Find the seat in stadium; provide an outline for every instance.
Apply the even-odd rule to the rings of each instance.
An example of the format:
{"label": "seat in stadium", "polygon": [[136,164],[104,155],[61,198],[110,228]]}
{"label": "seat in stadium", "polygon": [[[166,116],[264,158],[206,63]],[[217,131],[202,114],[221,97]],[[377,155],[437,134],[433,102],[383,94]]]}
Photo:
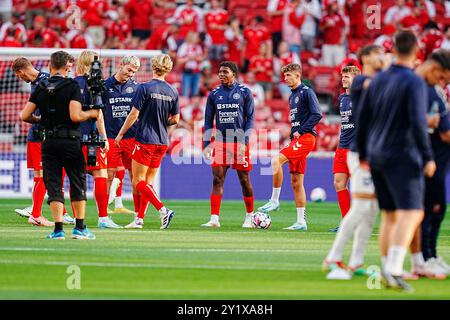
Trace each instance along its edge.
{"label": "seat in stadium", "polygon": [[335,72],[335,68],[331,67],[323,66],[319,66],[312,69],[310,73],[311,78],[314,86],[315,92],[318,94],[325,94],[333,96],[336,94],[336,89],[338,84],[338,80]]}

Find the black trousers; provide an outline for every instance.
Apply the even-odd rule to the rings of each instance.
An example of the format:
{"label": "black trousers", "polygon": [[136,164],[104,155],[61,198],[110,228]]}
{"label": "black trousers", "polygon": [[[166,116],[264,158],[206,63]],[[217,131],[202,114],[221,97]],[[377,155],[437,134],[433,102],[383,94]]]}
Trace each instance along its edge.
{"label": "black trousers", "polygon": [[82,152],[80,139],[59,139],[47,139],[42,142],[42,157],[44,182],[47,189],[48,197],[48,202],[57,201],[64,203],[62,173],[63,167],[65,170],[70,182],[70,197],[71,201],[79,201],[86,200],[86,169],[85,160]]}
{"label": "black trousers", "polygon": [[425,187],[425,215],[422,224],[422,251],[425,260],[437,257],[436,246],[437,248],[437,241],[441,224],[444,218],[446,210],[446,187],[445,182],[446,174],[446,170],[445,166],[437,164],[437,169],[435,175],[431,178],[426,178]]}

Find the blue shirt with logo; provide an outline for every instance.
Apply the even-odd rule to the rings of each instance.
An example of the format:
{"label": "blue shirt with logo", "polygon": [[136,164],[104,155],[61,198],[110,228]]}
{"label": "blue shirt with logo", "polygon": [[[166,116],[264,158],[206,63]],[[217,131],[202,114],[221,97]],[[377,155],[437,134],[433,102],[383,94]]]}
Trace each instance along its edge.
{"label": "blue shirt with logo", "polygon": [[290,113],[291,131],[290,137],[292,140],[294,132],[298,132],[301,136],[306,133],[310,133],[316,136],[316,132],[314,128],[322,118],[322,114],[318,100],[313,90],[304,84],[301,84],[293,90],[289,98]]}
{"label": "blue shirt with logo", "polygon": [[156,79],[142,84],[138,87],[137,92],[132,102],[133,107],[140,111],[137,123],[135,140],[144,144],[169,145],[169,140],[167,127],[169,115],[174,116],[179,114],[178,94],[174,88],[166,82]]}
{"label": "blue shirt with logo", "polygon": [[[131,79],[124,83],[119,83],[113,75],[105,81],[106,93],[105,91],[103,99],[105,106],[104,115],[104,119],[107,137],[111,139],[115,139],[132,108],[132,101],[138,89],[139,85],[135,80]],[[126,133],[122,139],[127,139],[134,138],[136,134],[137,124],[136,122]]]}
{"label": "blue shirt with logo", "polygon": [[[30,83],[31,87],[31,93],[33,93],[36,89],[40,81],[46,78],[48,78],[51,76],[47,73],[45,72],[39,72],[39,73],[36,79]],[[28,132],[27,137],[27,141],[32,142],[38,142],[41,140],[33,134],[33,131],[37,131],[39,128],[39,123],[34,123],[36,124],[32,124],[32,125]],[[33,114],[36,116],[40,115],[39,109],[36,109]]]}
{"label": "blue shirt with logo", "polygon": [[250,89],[243,85],[236,82],[230,86],[222,85],[212,90],[208,96],[205,110],[204,135],[204,147],[206,147],[211,143],[212,131],[215,118],[216,128],[216,141],[225,142],[239,142],[247,144],[249,140],[250,130],[253,129],[254,119],[254,102],[252,93]]}
{"label": "blue shirt with logo", "polygon": [[354,139],[355,135],[355,129],[354,120],[352,114],[352,102],[349,95],[345,94],[340,95],[338,100],[339,104],[339,108],[341,117],[341,131],[340,135],[339,148],[349,149]]}

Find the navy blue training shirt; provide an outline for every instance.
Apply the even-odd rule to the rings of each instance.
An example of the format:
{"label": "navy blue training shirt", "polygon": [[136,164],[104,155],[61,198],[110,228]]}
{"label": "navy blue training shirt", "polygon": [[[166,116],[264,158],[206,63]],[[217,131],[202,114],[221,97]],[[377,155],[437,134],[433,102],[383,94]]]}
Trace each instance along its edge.
{"label": "navy blue training shirt", "polygon": [[[30,83],[31,87],[31,93],[33,93],[42,79],[49,78],[50,76],[48,73],[44,72],[39,72],[39,73],[36,79]],[[39,123],[34,123],[36,124],[32,124],[32,125],[28,132],[27,137],[27,141],[32,142],[40,142],[40,141],[39,137],[35,137],[33,133],[34,130],[38,131],[39,127]],[[36,117],[40,115],[39,109],[36,109],[34,113],[33,113]]]}
{"label": "navy blue training shirt", "polygon": [[144,83],[139,86],[131,105],[140,111],[138,121],[137,130],[135,138],[138,142],[145,144],[168,145],[169,141],[167,126],[169,115],[174,116],[179,114],[179,107],[178,94],[172,86],[166,82],[156,79],[151,80],[151,81]]}
{"label": "navy blue training shirt", "polygon": [[369,77],[366,75],[356,75],[353,80],[350,92],[350,97],[352,105],[352,112],[353,122],[355,127],[354,132],[354,137],[352,142],[350,146],[351,151],[357,152],[357,144],[355,140],[356,132],[356,128],[358,124],[358,116],[359,106],[364,89],[364,83]]}
{"label": "navy blue training shirt", "polygon": [[444,168],[449,164],[450,160],[450,144],[443,141],[440,136],[440,133],[450,131],[450,118],[449,113],[444,96],[436,90],[435,86],[428,86],[428,112],[438,112],[440,116],[440,120],[438,128],[434,129],[430,135],[431,143],[435,158],[436,163],[444,167]]}
{"label": "navy blue training shirt", "polygon": [[298,132],[301,134],[310,133],[316,136],[316,132],[314,128],[322,118],[322,114],[318,100],[313,90],[304,84],[300,84],[297,88],[293,90],[289,98],[290,113],[291,131],[290,137],[292,140],[294,132]]}
{"label": "navy blue training shirt", "polygon": [[340,95],[338,100],[339,104],[339,108],[341,117],[341,128],[339,144],[339,148],[349,149],[354,139],[355,134],[355,130],[354,119],[352,115],[352,102],[349,94],[345,94]]}
{"label": "navy blue training shirt", "polygon": [[359,155],[361,160],[368,160],[371,166],[380,168],[385,165],[400,164],[407,162],[412,162],[422,165],[433,158],[430,141],[427,132],[426,110],[427,106],[427,87],[423,79],[414,74],[413,70],[404,66],[394,64],[386,70],[376,75],[369,86],[361,104],[361,108],[358,120],[357,139]]}
{"label": "navy blue training shirt", "polygon": [[[86,76],[78,76],[73,79],[79,84],[82,100],[82,105],[90,105],[91,103],[91,97],[88,89]],[[81,122],[80,125],[80,130],[82,135],[90,134],[92,130],[92,129],[96,128],[96,124],[90,120],[86,120],[88,121]]]}
{"label": "navy blue training shirt", "polygon": [[[137,91],[139,85],[135,80],[131,79],[124,83],[118,82],[113,75],[105,81],[105,85],[106,91],[103,99],[105,106],[104,115],[104,119],[107,137],[111,139],[115,139],[132,108],[132,101]],[[137,123],[135,123],[126,133],[123,138],[124,139],[134,138],[136,134]]]}
{"label": "navy blue training shirt", "polygon": [[249,140],[249,130],[253,129],[254,121],[254,104],[253,95],[250,89],[243,85],[236,82],[230,86],[221,85],[210,92],[208,96],[205,111],[205,115],[204,128],[205,132],[204,137],[204,147],[207,147],[211,141],[212,131],[215,118],[216,128],[216,141],[223,142],[239,142],[248,144]]}

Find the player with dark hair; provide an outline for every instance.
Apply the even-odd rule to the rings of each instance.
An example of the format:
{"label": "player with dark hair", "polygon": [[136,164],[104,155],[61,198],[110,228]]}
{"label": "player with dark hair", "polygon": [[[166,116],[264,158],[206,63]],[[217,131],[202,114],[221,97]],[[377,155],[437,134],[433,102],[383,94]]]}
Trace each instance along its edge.
{"label": "player with dark hair", "polygon": [[143,221],[149,201],[160,214],[161,222],[161,229],[167,229],[174,215],[173,211],[165,207],[152,186],[153,180],[159,168],[162,158],[166,152],[169,144],[168,127],[175,125],[179,122],[180,117],[179,113],[178,94],[165,80],[166,75],[172,70],[173,63],[169,55],[163,54],[152,58],[153,79],[139,86],[136,94],[131,103],[133,107],[130,113],[126,119],[115,140],[116,146],[120,145],[122,138],[138,119],[135,138],[136,142],[132,155],[132,178],[133,187],[139,194],[137,215],[134,220],[124,228],[143,228]]}
{"label": "player with dark hair", "polygon": [[[341,130],[338,148],[336,149],[333,166],[334,184],[342,217],[343,219],[350,208],[350,194],[347,187],[350,174],[347,162],[347,156],[350,146],[354,139],[355,129],[354,119],[352,113],[352,103],[350,97],[350,90],[354,77],[361,73],[357,66],[346,66],[341,69],[342,81],[342,85],[345,90],[344,94],[340,95],[338,101],[341,118]],[[332,232],[338,232],[339,227],[328,230]]]}
{"label": "player with dark hair", "polygon": [[295,223],[284,229],[289,230],[307,230],[306,215],[306,194],[303,181],[306,170],[306,158],[313,149],[316,141],[316,133],[314,127],[318,124],[322,117],[319,102],[313,90],[301,82],[302,69],[300,64],[293,64],[284,65],[281,70],[286,82],[292,91],[289,100],[291,128],[291,143],[284,148],[272,159],[273,181],[272,197],[270,201],[257,210],[267,213],[279,209],[279,199],[283,178],[283,173],[282,166],[288,162],[291,175],[291,183],[294,191],[295,203],[297,214],[297,219]]}
{"label": "player with dark hair", "polygon": [[[21,216],[28,217],[28,222],[33,225],[38,226],[53,226],[53,222],[48,221],[42,214],[42,206],[46,193],[46,189],[43,178],[41,147],[41,140],[38,134],[39,124],[35,123],[30,127],[27,137],[27,167],[34,170],[34,184],[32,194],[32,198],[33,202],[32,207],[21,209],[15,209],[15,212]],[[31,94],[35,91],[40,81],[49,77],[48,73],[36,70],[28,59],[24,57],[18,57],[13,62],[12,69],[17,77],[31,85]],[[66,224],[73,224],[74,220],[67,212],[64,206],[64,211],[63,222]],[[34,115],[39,116],[39,110],[36,110]]]}
{"label": "player with dark hair", "polygon": [[[208,97],[205,111],[204,140],[204,154],[207,160],[212,159],[213,186],[210,199],[211,209],[210,221],[201,226],[206,227],[220,227],[219,217],[224,183],[227,171],[230,166],[237,171],[243,194],[246,211],[246,215],[242,227],[251,228],[251,219],[254,209],[254,202],[253,189],[250,178],[250,173],[252,166],[250,159],[249,140],[254,120],[254,104],[252,92],[245,86],[237,82],[238,68],[234,62],[226,61],[219,64],[218,76],[222,85],[211,91]],[[216,124],[216,133],[215,142],[211,142],[214,119]]]}
{"label": "player with dark hair", "polygon": [[428,177],[433,177],[436,168],[427,131],[426,111],[427,107],[427,88],[425,82],[412,71],[416,59],[418,47],[417,39],[413,32],[406,30],[398,32],[395,36],[394,47],[395,63],[386,70],[375,76],[368,88],[361,105],[358,121],[357,134],[357,145],[361,166],[370,166],[380,208],[382,209],[382,221],[380,233],[380,242],[382,261],[382,274],[387,286],[408,291],[413,290],[402,278],[404,259],[416,229],[423,219],[424,173]]}

